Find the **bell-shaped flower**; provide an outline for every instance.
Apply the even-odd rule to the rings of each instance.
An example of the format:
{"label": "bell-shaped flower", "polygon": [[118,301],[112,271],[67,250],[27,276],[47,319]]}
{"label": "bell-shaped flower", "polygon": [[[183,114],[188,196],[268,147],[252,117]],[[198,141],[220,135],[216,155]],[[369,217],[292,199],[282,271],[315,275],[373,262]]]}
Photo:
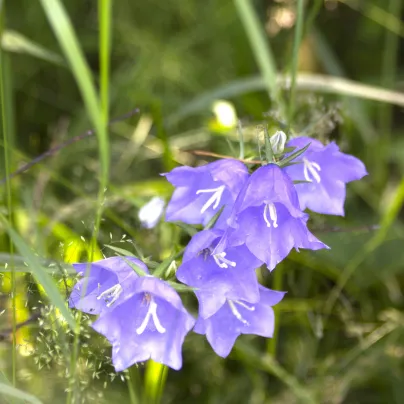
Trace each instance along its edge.
{"label": "bell-shaped flower", "polygon": [[238,336],[242,334],[252,334],[269,338],[273,336],[274,328],[274,312],[272,307],[282,300],[285,292],[275,291],[259,286],[260,298],[258,303],[253,304],[240,300],[229,300],[213,315],[206,319],[199,317],[194,328],[194,332],[206,335],[208,341],[217,355],[224,357],[228,356]]}
{"label": "bell-shaped flower", "polygon": [[218,242],[223,234],[223,230],[204,230],[193,236],[185,251],[182,264],[177,271],[176,276],[182,282],[196,289],[195,294],[199,302],[199,315],[204,318],[209,317],[218,311],[225,303],[227,299],[234,300],[242,300],[255,304],[259,299],[258,283],[255,270],[263,263],[252,255],[246,247],[242,245],[216,254],[212,253]]}
{"label": "bell-shaped flower", "polygon": [[339,147],[333,142],[325,146],[317,140],[306,137],[297,137],[288,142],[287,147],[295,147],[300,149],[310,143],[308,149],[293,162],[299,162],[301,163],[288,166],[283,168],[292,180],[307,181],[307,182],[296,184],[296,189],[298,193],[300,204],[302,210],[308,208],[313,211],[324,214],[337,215],[344,216],[344,205],[346,194],[346,183],[360,179],[367,174],[364,164],[358,159],[350,155],[340,152]]}
{"label": "bell-shaped flower", "polygon": [[69,306],[89,314],[101,314],[107,310],[113,305],[119,304],[132,292],[133,284],[139,276],[137,274],[127,261],[129,261],[148,274],[148,269],[144,263],[133,257],[112,257],[91,263],[81,263],[73,264],[74,269],[78,272],[79,276],[85,276],[77,282],[74,287],[69,298]]}
{"label": "bell-shaped flower", "polygon": [[238,193],[244,184],[248,177],[248,171],[245,165],[236,160],[230,159],[223,159],[198,167],[194,168],[186,166],[175,168],[171,172],[164,174],[169,182],[176,187],[171,199],[168,204],[166,212],[166,221],[181,221],[190,224],[202,224],[205,226],[215,214],[219,211],[222,206],[225,206],[215,226],[216,228],[224,227]]}
{"label": "bell-shaped flower", "polygon": [[165,282],[150,276],[144,276],[137,279],[133,286],[131,293],[122,303],[112,306],[109,311],[104,312],[92,326],[98,332],[106,337],[112,345],[112,361],[116,371],[121,371],[129,367],[133,364],[151,359],[177,370],[182,367],[182,346],[185,336],[194,327],[195,320],[185,309],[177,292]]}
{"label": "bell-shaped flower", "polygon": [[230,217],[228,221],[229,227],[215,249],[215,254],[221,253],[230,247],[235,247],[245,244],[251,253],[260,260],[266,263],[269,270],[274,269],[276,265],[288,255],[292,248],[298,249],[303,248],[315,250],[328,247],[316,238],[308,229],[306,223],[309,216],[301,211],[297,194],[292,180],[275,164],[268,164],[257,169],[249,178],[236,200]]}

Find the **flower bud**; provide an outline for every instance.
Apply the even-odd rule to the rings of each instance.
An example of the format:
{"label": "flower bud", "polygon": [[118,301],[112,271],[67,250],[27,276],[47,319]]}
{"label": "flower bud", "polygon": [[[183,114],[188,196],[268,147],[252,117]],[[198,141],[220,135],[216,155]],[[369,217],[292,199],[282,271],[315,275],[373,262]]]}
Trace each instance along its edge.
{"label": "flower bud", "polygon": [[287,138],[285,133],[282,131],[277,131],[270,139],[273,152],[273,153],[277,155],[282,153],[284,149],[286,141]]}

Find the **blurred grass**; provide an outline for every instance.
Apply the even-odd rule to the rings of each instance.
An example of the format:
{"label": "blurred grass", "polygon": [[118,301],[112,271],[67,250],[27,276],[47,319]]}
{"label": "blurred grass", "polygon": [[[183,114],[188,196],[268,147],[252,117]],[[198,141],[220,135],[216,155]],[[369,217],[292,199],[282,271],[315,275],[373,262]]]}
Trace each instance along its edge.
{"label": "blurred grass", "polygon": [[[10,70],[6,60],[7,57],[0,48],[0,96],[1,110],[2,130],[4,146],[4,170],[6,177],[12,172],[12,165],[9,150],[13,144],[12,119],[12,106],[10,102],[13,99],[11,95],[12,91],[11,86],[7,85],[10,81]],[[11,278],[12,323],[12,348],[11,352],[12,372],[12,384],[16,386],[16,296],[16,280],[14,262],[14,246],[10,237],[9,243]],[[7,218],[11,221],[13,217],[11,185],[9,179],[6,183],[6,190],[5,203],[7,211]],[[1,5],[0,12],[0,39],[3,40],[5,13],[5,6]]]}
{"label": "blurred grass", "polygon": [[[184,369],[178,373],[169,370],[161,402],[232,403],[401,403],[404,396],[403,313],[404,309],[403,196],[404,157],[403,126],[402,0],[355,2],[288,1],[270,2],[237,0],[184,2],[151,0],[146,3],[122,2],[91,2],[43,0],[39,3],[19,0],[7,3],[6,28],[1,40],[2,98],[1,176],[48,148],[93,127],[98,135],[79,141],[10,182],[10,189],[0,187],[0,213],[7,215],[15,233],[23,239],[23,253],[12,254],[3,223],[0,227],[0,331],[8,330],[40,308],[50,315],[18,332],[18,343],[14,363],[17,387],[47,403],[65,403],[68,384],[67,368],[74,365],[76,382],[71,402],[140,402],[145,380],[155,398],[159,399],[159,377],[142,365],[116,377],[111,369],[108,344],[91,332],[84,316],[77,339],[77,359],[70,360],[74,335],[58,324],[42,289],[30,274],[22,272],[31,258],[36,261],[29,271],[49,274],[64,299],[73,281],[69,264],[74,260],[87,261],[91,256],[94,219],[103,212],[97,239],[98,257],[114,253],[106,245],[135,252],[134,244],[154,261],[166,259],[188,241],[182,230],[171,224],[161,224],[153,231],[142,229],[136,215],[140,206],[156,194],[168,199],[172,188],[158,174],[178,164],[199,164],[205,160],[188,151],[201,148],[221,154],[229,153],[228,139],[237,151],[238,139],[237,128],[220,128],[212,115],[211,103],[219,98],[231,99],[242,122],[246,156],[255,154],[255,126],[266,122],[276,131],[287,111],[294,110],[292,130],[338,141],[343,150],[364,159],[370,176],[348,186],[346,218],[313,216],[310,223],[316,235],[333,248],[329,251],[294,253],[273,275],[262,271],[262,281],[273,288],[275,273],[282,273],[282,285],[289,292],[277,310],[279,318],[276,357],[266,354],[265,340],[244,335],[227,361],[216,356],[201,336],[189,335],[184,346]],[[12,381],[12,362],[9,358],[12,339],[0,341],[0,361]],[[110,106],[112,117],[140,107],[140,115],[106,128]],[[14,257],[17,317],[13,318],[12,300],[8,298]],[[185,303],[195,312],[196,305],[190,294],[184,294]],[[302,21],[295,15],[297,4],[304,9]],[[282,72],[294,72],[285,82]],[[366,226],[381,225],[376,232]]]}

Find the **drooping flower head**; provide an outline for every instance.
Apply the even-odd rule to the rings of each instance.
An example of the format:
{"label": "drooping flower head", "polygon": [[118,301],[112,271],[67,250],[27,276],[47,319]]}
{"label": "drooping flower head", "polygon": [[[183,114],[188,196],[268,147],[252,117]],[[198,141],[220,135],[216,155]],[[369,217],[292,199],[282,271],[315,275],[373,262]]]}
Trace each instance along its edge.
{"label": "drooping flower head", "polygon": [[142,362],[150,359],[168,366],[176,370],[180,369],[182,365],[182,356],[181,351],[183,342],[186,335],[194,326],[195,320],[185,309],[179,296],[176,291],[163,281],[150,276],[139,277],[133,285],[130,296],[127,296],[126,300],[117,305],[113,305],[108,311],[104,312],[92,326],[98,332],[106,337],[112,345],[112,360],[116,371],[121,371],[138,362]]}
{"label": "drooping flower head", "polygon": [[217,355],[224,357],[228,356],[238,336],[242,334],[252,334],[270,338],[273,336],[274,326],[274,313],[272,307],[282,300],[285,292],[275,291],[259,286],[260,297],[259,302],[254,304],[248,303],[242,300],[232,300],[228,299],[224,305],[213,315],[206,319],[199,317],[195,326],[194,331],[199,334],[206,334],[207,339],[210,344]]}
{"label": "drooping flower head", "polygon": [[185,251],[182,264],[177,271],[176,276],[182,282],[197,289],[195,294],[199,302],[199,315],[204,318],[209,317],[218,311],[225,303],[227,299],[236,300],[240,299],[255,304],[259,299],[258,282],[254,270],[262,264],[245,246],[241,245],[216,254],[212,253],[223,234],[223,230],[204,230],[193,236]]}
{"label": "drooping flower head", "polygon": [[257,169],[250,177],[244,186],[236,200],[230,217],[228,221],[229,227],[213,253],[218,254],[228,248],[245,244],[251,253],[260,260],[266,263],[267,267],[271,270],[288,255],[292,248],[303,248],[315,250],[327,247],[312,234],[307,228],[306,223],[309,216],[301,211],[297,194],[292,180],[276,164],[268,164]]}
{"label": "drooping flower head", "polygon": [[81,263],[73,264],[74,269],[83,277],[75,285],[69,299],[69,306],[89,314],[101,314],[110,308],[114,304],[118,304],[126,299],[131,292],[135,281],[139,277],[134,270],[127,262],[130,261],[146,273],[148,273],[148,269],[144,263],[133,257],[112,257],[91,263]]}
{"label": "drooping flower head", "polygon": [[359,159],[341,152],[336,144],[332,142],[326,146],[317,140],[306,137],[298,137],[289,141],[287,146],[300,149],[310,143],[310,147],[294,161],[302,163],[284,167],[285,172],[294,180],[309,181],[305,183],[296,184],[296,189],[298,193],[300,204],[302,210],[308,208],[313,211],[324,214],[339,215],[344,215],[344,205],[346,194],[346,183],[360,179],[367,174],[365,166]]}
{"label": "drooping flower head", "polygon": [[248,171],[244,164],[236,160],[228,159],[221,159],[203,166],[194,168],[185,166],[173,169],[171,172],[164,174],[169,182],[176,187],[171,199],[167,206],[166,217],[166,221],[181,221],[190,224],[201,224],[206,225],[210,220],[220,209],[224,205],[226,205],[216,224],[216,228],[225,226],[226,220],[230,214],[231,208],[240,190],[248,177]]}

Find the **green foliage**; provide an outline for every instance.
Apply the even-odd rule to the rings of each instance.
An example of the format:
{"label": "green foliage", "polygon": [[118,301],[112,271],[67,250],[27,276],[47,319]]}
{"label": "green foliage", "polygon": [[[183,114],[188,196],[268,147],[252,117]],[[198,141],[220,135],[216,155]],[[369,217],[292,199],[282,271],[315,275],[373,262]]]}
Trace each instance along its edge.
{"label": "green foliage", "polygon": [[[398,16],[403,7],[402,0],[336,1],[304,1],[190,0],[181,2],[172,0],[82,2],[78,0],[0,1],[1,73],[0,178],[50,147],[94,127],[96,134],[67,147],[0,188],[0,262],[0,357],[5,371],[0,376],[0,402],[65,403],[109,402],[254,403],[401,403],[404,396],[404,329],[404,227],[402,213],[404,198],[403,120],[397,107],[403,108],[401,50],[404,27]],[[168,199],[173,188],[159,174],[178,164],[196,165],[210,159],[192,154],[196,148],[231,156],[242,138],[241,158],[257,159],[257,125],[267,125],[269,136],[277,130],[337,140],[343,150],[364,160],[370,176],[348,186],[345,218],[312,215],[310,227],[332,250],[294,253],[273,273],[261,269],[260,278],[267,286],[288,291],[286,298],[276,309],[277,327],[275,337],[268,346],[262,339],[243,335],[226,361],[216,356],[202,336],[191,334],[184,344],[184,366],[181,372],[170,371],[151,362],[117,375],[112,369],[109,346],[89,328],[90,318],[67,310],[66,299],[75,280],[71,263],[118,254],[141,256],[150,268],[163,275],[180,262],[178,253],[198,228],[161,222],[155,230],[142,229],[137,218],[138,208],[155,195]],[[243,124],[223,128],[213,117],[211,103],[221,97],[232,101]],[[107,127],[107,120],[138,107],[140,115]],[[196,314],[196,303],[188,288],[175,284],[189,309]],[[38,311],[42,314],[39,320],[29,321]],[[73,331],[59,319],[63,315]]]}

